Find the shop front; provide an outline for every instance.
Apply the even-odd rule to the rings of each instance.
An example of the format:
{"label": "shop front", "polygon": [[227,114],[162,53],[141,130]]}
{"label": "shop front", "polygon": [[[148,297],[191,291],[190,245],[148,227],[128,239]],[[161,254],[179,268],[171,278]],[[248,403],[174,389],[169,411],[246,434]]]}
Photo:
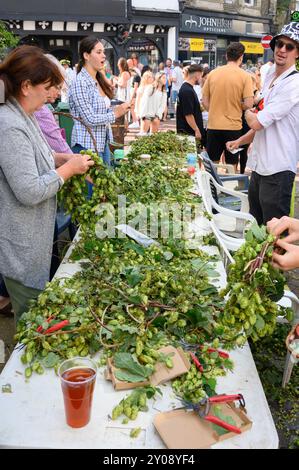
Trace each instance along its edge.
{"label": "shop front", "polygon": [[126,2],[122,0],[104,0],[100,2],[93,0],[67,0],[63,3],[59,0],[53,0],[49,3],[44,0],[28,0],[20,7],[18,0],[1,0],[0,9],[0,19],[4,21],[8,29],[20,37],[20,44],[29,44],[36,45],[53,54],[59,59],[65,58],[70,60],[72,67],[78,62],[78,45],[80,40],[87,35],[95,35],[104,43],[108,67],[114,73],[118,73],[117,66],[118,58],[123,57],[129,58],[133,52],[138,54],[141,63],[151,65],[154,69],[158,68],[158,63],[165,60],[171,52],[169,46],[173,47],[174,29],[177,36],[179,25],[179,12],[177,0],[167,0],[170,2],[166,10],[146,9],[140,0],[130,0]]}
{"label": "shop front", "polygon": [[200,12],[199,10],[190,10],[185,9],[181,17],[178,48],[179,60],[184,63],[197,62],[195,63],[208,64],[211,69],[226,63],[225,55],[228,44],[233,41],[241,41],[245,47],[244,62],[250,61],[250,63],[255,64],[259,57],[263,57],[264,51],[261,45],[260,40],[264,33],[270,30],[267,20],[252,18],[233,16],[223,13]]}

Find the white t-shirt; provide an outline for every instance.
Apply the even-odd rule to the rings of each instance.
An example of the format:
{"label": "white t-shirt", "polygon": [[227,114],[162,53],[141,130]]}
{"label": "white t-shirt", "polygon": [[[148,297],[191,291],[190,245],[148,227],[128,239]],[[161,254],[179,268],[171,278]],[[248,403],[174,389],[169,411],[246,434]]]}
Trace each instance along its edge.
{"label": "white t-shirt", "polygon": [[261,86],[263,87],[265,80],[267,74],[271,67],[274,66],[273,64],[268,62],[268,63],[265,64],[261,66],[260,70],[261,78]]}
{"label": "white t-shirt", "polygon": [[200,85],[194,85],[194,90],[196,93],[198,97],[199,103],[202,99],[202,89]]}
{"label": "white t-shirt", "polygon": [[167,104],[167,96],[166,92],[162,92],[158,89],[154,90],[153,86],[150,85],[145,87],[143,94],[141,98],[140,109],[140,117],[142,118],[146,117],[151,118],[157,117],[161,120]]}
{"label": "white t-shirt", "polygon": [[172,75],[173,76],[171,77],[176,79],[176,82],[172,82],[172,91],[179,91],[182,85],[184,80],[182,71],[180,67],[178,66],[176,66],[173,71]]}
{"label": "white t-shirt", "polygon": [[247,166],[262,176],[269,176],[284,171],[293,171],[296,175],[297,167],[297,162],[299,158],[299,73],[289,76],[290,73],[295,70],[295,66],[292,66],[275,80],[270,89],[269,87],[275,75],[275,67],[267,74],[262,92],[264,99],[264,109],[258,112],[257,117],[263,129],[256,131],[251,152]]}

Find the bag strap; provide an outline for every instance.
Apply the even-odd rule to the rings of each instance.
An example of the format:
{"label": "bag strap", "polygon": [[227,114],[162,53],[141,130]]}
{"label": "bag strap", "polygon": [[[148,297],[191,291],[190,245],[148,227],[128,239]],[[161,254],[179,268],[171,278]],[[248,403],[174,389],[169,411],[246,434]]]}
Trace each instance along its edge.
{"label": "bag strap", "polygon": [[298,73],[298,71],[297,70],[293,70],[292,72],[285,77],[284,78],[284,79],[289,77],[293,75]]}
{"label": "bag strap", "polygon": [[71,119],[79,121],[86,129],[90,136],[94,146],[96,154],[100,153],[98,152],[96,140],[89,126],[87,126],[81,118],[76,117],[69,113],[63,112],[54,111],[53,114],[54,115],[59,115],[64,116]]}

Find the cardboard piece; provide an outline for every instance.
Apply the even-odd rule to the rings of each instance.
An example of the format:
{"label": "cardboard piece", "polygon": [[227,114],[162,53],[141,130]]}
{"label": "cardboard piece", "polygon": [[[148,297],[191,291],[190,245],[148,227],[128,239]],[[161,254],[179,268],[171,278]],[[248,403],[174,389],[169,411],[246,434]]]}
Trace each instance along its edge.
{"label": "cardboard piece", "polygon": [[174,354],[171,356],[173,363],[173,367],[169,368],[163,363],[156,363],[155,367],[156,369],[154,373],[150,377],[148,381],[139,382],[133,383],[118,380],[113,373],[116,369],[111,359],[109,357],[107,368],[104,374],[106,380],[111,380],[115,390],[125,390],[149,385],[156,386],[166,382],[188,372],[191,366],[189,359],[186,356],[182,348],[175,348],[172,346],[165,346],[157,351],[164,354]]}
{"label": "cardboard piece", "polygon": [[114,373],[117,368],[114,366],[112,360],[108,357],[107,364],[107,370],[104,375],[105,375],[106,380],[108,380],[112,381],[113,386],[115,390],[126,390],[134,388],[146,386],[150,384],[149,381],[137,382],[133,383],[131,382],[121,381],[115,377]]}
{"label": "cardboard piece", "polygon": [[[188,411],[185,409],[179,409],[157,414],[154,419],[154,426],[168,449],[195,449],[208,448],[217,442],[239,435],[228,431],[220,436],[214,429],[212,423],[203,419],[194,411]],[[219,403],[211,406],[210,414],[213,414],[213,407],[217,406],[221,408],[221,412],[226,416],[230,416],[234,419],[236,426],[240,428],[243,433],[251,428],[252,423],[242,409],[235,406],[234,403]]]}

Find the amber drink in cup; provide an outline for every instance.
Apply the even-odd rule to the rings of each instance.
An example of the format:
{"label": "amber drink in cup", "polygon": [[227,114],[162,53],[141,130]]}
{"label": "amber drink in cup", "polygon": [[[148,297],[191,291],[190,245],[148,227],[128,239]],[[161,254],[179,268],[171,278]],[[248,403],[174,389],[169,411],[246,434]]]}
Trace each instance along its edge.
{"label": "amber drink in cup", "polygon": [[94,361],[88,358],[78,357],[66,360],[62,363],[59,369],[58,374],[60,378],[64,401],[65,409],[66,421],[68,425],[75,428],[79,428],[87,425],[90,420],[93,395],[97,372],[97,367]]}

